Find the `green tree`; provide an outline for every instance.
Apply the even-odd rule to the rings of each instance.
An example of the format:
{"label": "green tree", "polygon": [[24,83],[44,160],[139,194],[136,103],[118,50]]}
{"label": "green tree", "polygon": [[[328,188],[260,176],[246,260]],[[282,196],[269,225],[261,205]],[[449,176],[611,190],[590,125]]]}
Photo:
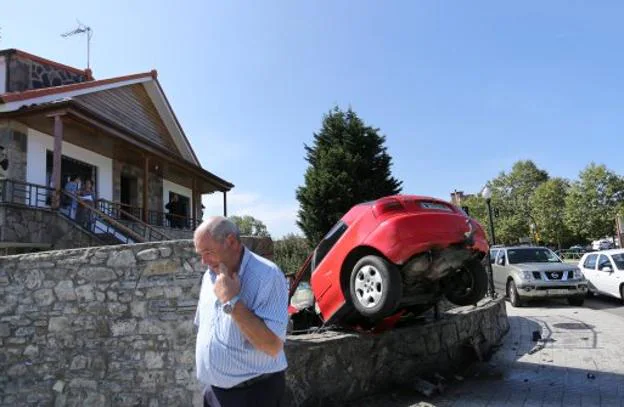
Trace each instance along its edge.
{"label": "green tree", "polygon": [[624,179],[602,165],[591,163],[579,174],[579,178],[571,187],[566,200],[566,219],[568,227],[577,235],[586,239],[593,239],[615,235],[615,216],[622,207],[624,200]]}
{"label": "green tree", "polygon": [[496,216],[494,221],[497,242],[509,244],[517,243],[520,239],[531,235],[531,224],[536,224],[533,218],[530,202],[534,191],[549,178],[548,173],[540,169],[530,160],[515,162],[510,173],[501,172],[499,176],[487,183],[492,191],[492,206],[495,210]]}
{"label": "green tree", "polygon": [[266,237],[270,237],[270,235],[265,224],[261,221],[253,217],[248,215],[240,216],[234,216],[228,217],[235,223],[236,223],[240,231],[241,235],[247,236]]}
{"label": "green tree", "polygon": [[281,239],[274,241],[274,259],[276,263],[286,275],[292,274],[296,273],[303,264],[312,250],[306,238],[295,234],[288,234]]}
{"label": "green tree", "polygon": [[563,243],[569,240],[570,233],[565,221],[565,202],[569,187],[569,183],[565,180],[561,178],[553,178],[543,183],[537,187],[532,196],[530,203],[532,210],[533,219],[535,220],[536,230],[540,240],[549,243],[556,243],[560,250]]}
{"label": "green tree", "polygon": [[337,107],[324,116],[321,130],[314,135],[314,141],[312,146],[305,145],[306,160],[309,164],[304,177],[304,185],[297,188],[296,195],[300,205],[297,223],[311,244],[316,244],[324,235],[353,205],[385,196],[400,193],[402,183],[391,175],[391,158],[384,144],[386,139],[377,129],[367,125],[350,109],[345,112]]}

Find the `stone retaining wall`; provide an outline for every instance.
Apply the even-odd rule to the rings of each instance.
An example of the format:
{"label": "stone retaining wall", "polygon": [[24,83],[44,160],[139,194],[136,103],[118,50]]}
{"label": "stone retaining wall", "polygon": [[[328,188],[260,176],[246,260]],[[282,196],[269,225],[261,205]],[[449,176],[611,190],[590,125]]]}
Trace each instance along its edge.
{"label": "stone retaining wall", "polygon": [[100,241],[51,210],[30,208],[11,204],[0,204],[0,242],[10,242],[44,244],[49,244],[52,249],[63,249],[101,245]]}
{"label": "stone retaining wall", "polygon": [[[96,247],[16,256],[0,257],[0,405],[111,406],[201,406],[201,388],[195,378],[194,355],[195,329],[192,323],[203,269],[190,241],[172,241],[137,245]],[[461,357],[464,341],[481,337],[490,344],[496,342],[507,328],[504,304],[492,303],[469,313],[457,313],[431,325],[399,329],[376,337],[333,333],[288,338],[286,350],[290,365],[287,375],[289,405],[313,405],[320,400],[339,400],[356,397],[407,381],[418,373],[434,367],[437,371]],[[265,242],[246,239],[246,243],[257,251],[272,250]]]}

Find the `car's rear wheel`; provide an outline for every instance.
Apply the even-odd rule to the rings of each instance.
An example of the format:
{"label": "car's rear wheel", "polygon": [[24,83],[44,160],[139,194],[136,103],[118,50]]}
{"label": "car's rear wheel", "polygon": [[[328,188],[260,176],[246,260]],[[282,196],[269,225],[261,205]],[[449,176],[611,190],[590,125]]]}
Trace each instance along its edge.
{"label": "car's rear wheel", "polygon": [[480,261],[474,259],[469,261],[459,270],[448,277],[446,277],[444,282],[446,298],[452,303],[459,306],[463,306],[475,304],[485,296],[488,284],[488,278],[487,273],[483,265]]}
{"label": "car's rear wheel", "polygon": [[623,283],[620,287],[620,298],[622,303],[624,304],[624,285]]}
{"label": "car's rear wheel", "polygon": [[514,281],[510,280],[507,284],[507,296],[512,306],[516,307],[520,307],[522,304]]}
{"label": "car's rear wheel", "polygon": [[369,255],[360,259],[353,268],[350,278],[350,292],[351,302],[357,311],[363,316],[372,320],[378,320],[391,315],[398,305],[401,298],[402,290],[401,278],[399,273],[395,266],[386,260],[378,256],[373,255]]}

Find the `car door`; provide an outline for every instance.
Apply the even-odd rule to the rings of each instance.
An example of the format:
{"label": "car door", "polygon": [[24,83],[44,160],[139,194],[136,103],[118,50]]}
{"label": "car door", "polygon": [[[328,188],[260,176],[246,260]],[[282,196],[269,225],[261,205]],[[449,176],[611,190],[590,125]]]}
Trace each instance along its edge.
{"label": "car door", "polygon": [[597,282],[597,274],[596,265],[597,267],[598,254],[588,254],[582,262],[579,262],[579,266],[583,274],[588,281],[591,291],[598,291]]}
{"label": "car door", "polygon": [[496,266],[496,257],[497,257],[500,250],[496,249],[492,249],[494,250],[490,250],[490,257],[489,259],[492,270],[493,277],[492,277],[494,285],[495,290],[501,290],[500,281]]}
{"label": "car door", "polygon": [[620,295],[619,288],[621,281],[621,273],[617,272],[616,268],[608,255],[602,254],[599,259],[598,268],[600,290],[606,294],[619,298]]}
{"label": "car door", "polygon": [[495,286],[502,292],[505,292],[506,289],[507,271],[505,267],[506,261],[506,250],[502,249],[498,251],[494,264],[492,265],[493,269],[493,277],[495,282]]}

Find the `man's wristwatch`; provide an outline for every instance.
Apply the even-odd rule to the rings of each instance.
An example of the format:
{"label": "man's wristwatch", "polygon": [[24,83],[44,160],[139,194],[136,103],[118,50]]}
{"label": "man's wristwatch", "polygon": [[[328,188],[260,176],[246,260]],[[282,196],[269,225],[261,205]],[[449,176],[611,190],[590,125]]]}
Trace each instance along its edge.
{"label": "man's wristwatch", "polygon": [[228,301],[223,305],[223,310],[225,314],[231,314],[234,308],[235,304],[239,301],[240,297],[239,295],[236,295]]}

